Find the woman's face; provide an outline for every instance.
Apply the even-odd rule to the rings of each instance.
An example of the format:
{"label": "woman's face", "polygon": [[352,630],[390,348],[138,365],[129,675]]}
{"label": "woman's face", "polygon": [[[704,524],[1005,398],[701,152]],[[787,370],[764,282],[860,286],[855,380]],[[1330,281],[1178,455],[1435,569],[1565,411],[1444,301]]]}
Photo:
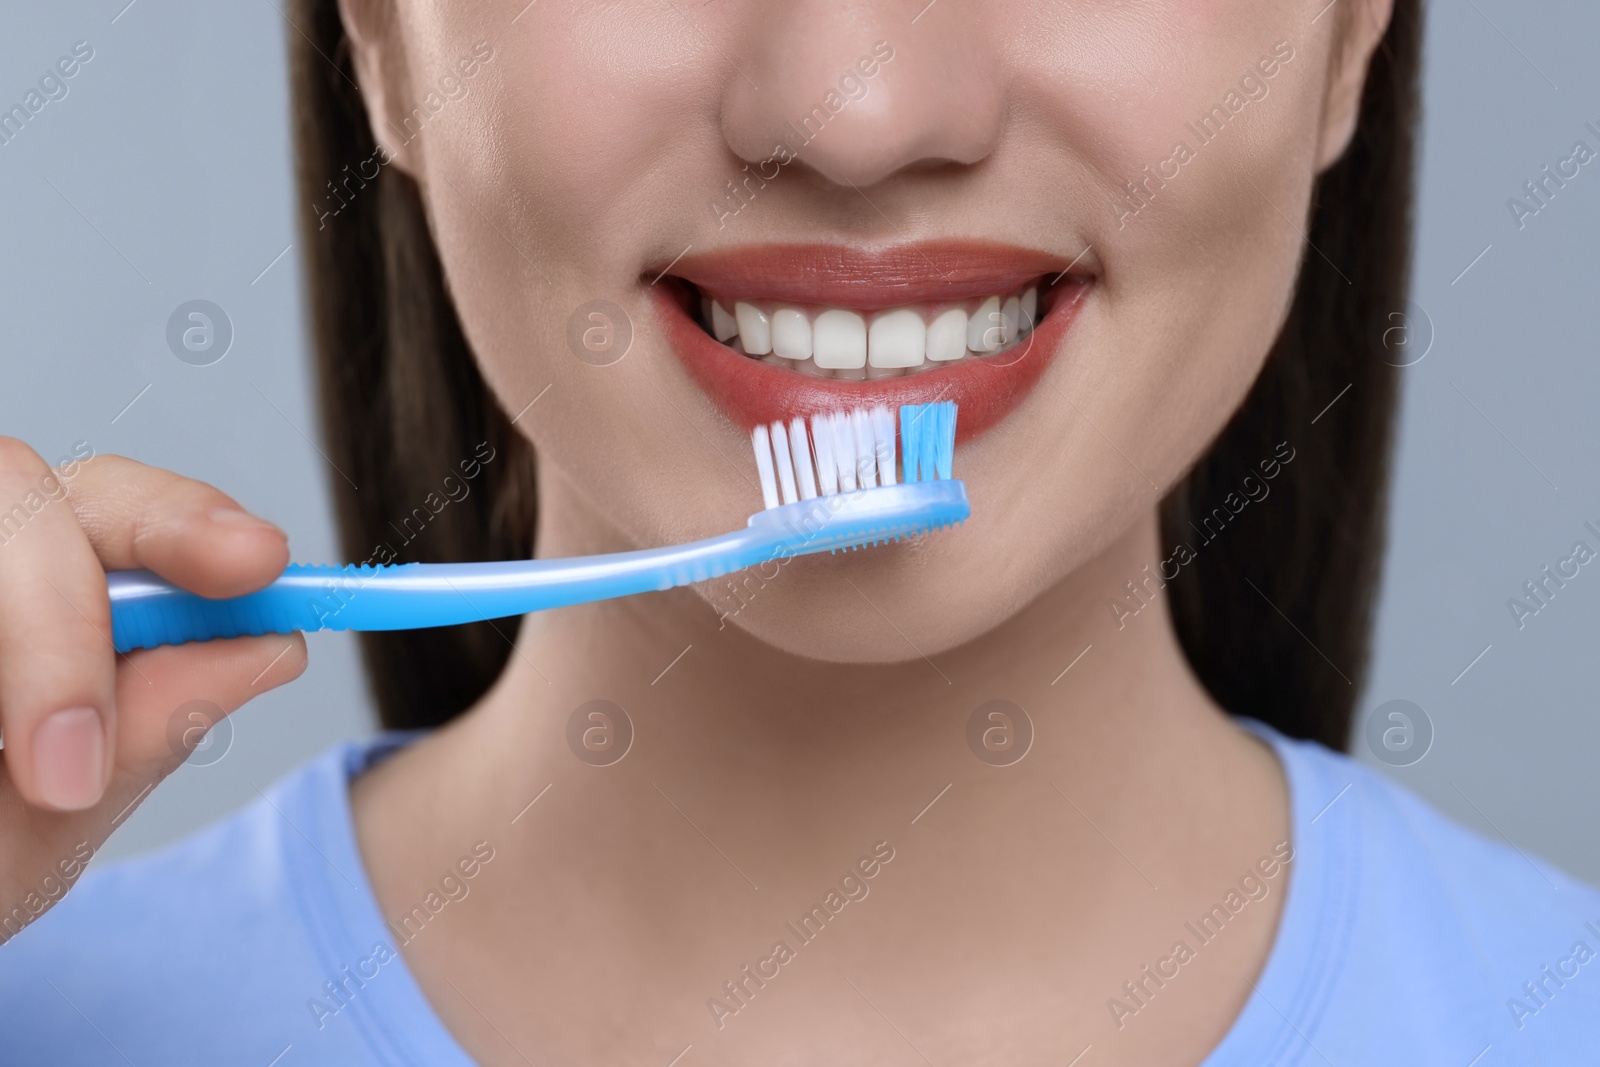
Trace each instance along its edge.
{"label": "woman's face", "polygon": [[1144,4],[904,2],[542,3],[342,0],[375,133],[421,188],[449,286],[485,377],[510,415],[531,439],[563,506],[638,547],[674,543],[737,528],[761,503],[747,431],[754,420],[870,401],[958,400],[963,414],[955,467],[973,502],[968,523],[917,543],[791,562],[733,590],[734,577],[698,586],[715,611],[778,647],[827,660],[890,661],[945,649],[982,635],[1129,532],[1207,447],[1245,395],[1288,312],[1314,177],[1348,141],[1366,58],[1388,11],[1383,0],[1285,4],[1277,0],[1158,0]]}

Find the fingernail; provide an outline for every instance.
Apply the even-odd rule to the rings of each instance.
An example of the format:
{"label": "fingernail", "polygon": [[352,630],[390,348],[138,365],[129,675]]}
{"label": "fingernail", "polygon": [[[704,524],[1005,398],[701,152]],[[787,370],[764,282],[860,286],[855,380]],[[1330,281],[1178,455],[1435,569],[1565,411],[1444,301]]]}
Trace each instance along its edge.
{"label": "fingernail", "polygon": [[54,712],[35,731],[33,743],[37,788],[43,800],[57,809],[80,810],[94,805],[101,798],[105,743],[103,724],[98,711],[89,707],[79,707]]}
{"label": "fingernail", "polygon": [[251,527],[270,530],[284,537],[283,531],[274,524],[237,508],[217,508],[208,513],[210,520],[221,525],[239,527]]}

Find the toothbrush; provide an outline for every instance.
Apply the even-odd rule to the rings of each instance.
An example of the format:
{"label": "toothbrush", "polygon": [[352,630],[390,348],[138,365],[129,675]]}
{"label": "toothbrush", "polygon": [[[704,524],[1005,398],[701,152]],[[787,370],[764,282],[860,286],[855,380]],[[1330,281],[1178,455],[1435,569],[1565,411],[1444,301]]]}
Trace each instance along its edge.
{"label": "toothbrush", "polygon": [[741,530],[677,546],[574,558],[496,562],[340,566],[292,564],[266,588],[236,598],[208,599],[178,588],[145,570],[108,573],[114,646],[118,652],[234,636],[325,630],[375,631],[456,625],[681,586],[780,559],[904,539],[964,521],[971,514],[963,482],[951,479],[957,405],[949,401],[900,407],[901,479],[896,478],[895,418],[885,405],[819,414],[756,427],[751,436],[765,505]]}

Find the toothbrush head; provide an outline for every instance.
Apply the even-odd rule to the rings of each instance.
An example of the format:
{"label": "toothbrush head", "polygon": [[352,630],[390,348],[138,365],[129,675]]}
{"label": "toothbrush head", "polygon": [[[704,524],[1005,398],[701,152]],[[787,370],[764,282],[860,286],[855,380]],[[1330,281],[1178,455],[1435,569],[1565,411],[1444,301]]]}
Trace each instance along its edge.
{"label": "toothbrush head", "polygon": [[885,405],[824,413],[756,427],[751,434],[766,508],[749,519],[749,526],[777,540],[775,555],[798,555],[905,539],[965,521],[971,511],[962,481],[952,479],[956,403],[948,402],[902,406],[897,413],[902,463],[896,464],[896,418]]}

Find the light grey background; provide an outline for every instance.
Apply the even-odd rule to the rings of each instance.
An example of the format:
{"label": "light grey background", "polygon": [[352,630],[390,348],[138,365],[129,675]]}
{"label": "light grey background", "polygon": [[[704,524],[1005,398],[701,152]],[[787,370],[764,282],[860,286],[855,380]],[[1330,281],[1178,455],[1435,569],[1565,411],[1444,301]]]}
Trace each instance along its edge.
{"label": "light grey background", "polygon": [[[1439,0],[1429,12],[1419,224],[1413,339],[1433,346],[1408,370],[1374,676],[1361,714],[1395,698],[1420,704],[1436,729],[1432,750],[1412,767],[1385,770],[1461,821],[1600,883],[1600,720],[1593,695],[1600,690],[1600,561],[1586,568],[1519,630],[1505,602],[1583,538],[1600,548],[1584,521],[1600,522],[1600,362],[1594,312],[1600,292],[1600,159],[1586,167],[1519,231],[1505,203],[1582,139],[1600,150],[1600,66],[1600,6],[1573,1],[1530,10],[1513,0]],[[284,48],[291,29],[272,0],[134,0],[18,5],[0,38],[0,104],[11,105],[77,40],[90,41],[96,56],[11,144],[0,147],[0,322],[6,347],[0,396],[0,431],[25,439],[53,461],[79,440],[212,482],[287,528],[300,561],[337,558],[326,488],[334,473],[316,447],[294,221]],[[236,713],[232,746],[218,764],[182,767],[115,835],[101,855],[120,856],[167,841],[247,801],[276,776],[336,740],[373,729],[352,637],[316,634],[307,676]],[[231,352],[213,367],[190,367],[167,351],[165,321],[178,304],[201,297],[224,307],[237,333]]]}

